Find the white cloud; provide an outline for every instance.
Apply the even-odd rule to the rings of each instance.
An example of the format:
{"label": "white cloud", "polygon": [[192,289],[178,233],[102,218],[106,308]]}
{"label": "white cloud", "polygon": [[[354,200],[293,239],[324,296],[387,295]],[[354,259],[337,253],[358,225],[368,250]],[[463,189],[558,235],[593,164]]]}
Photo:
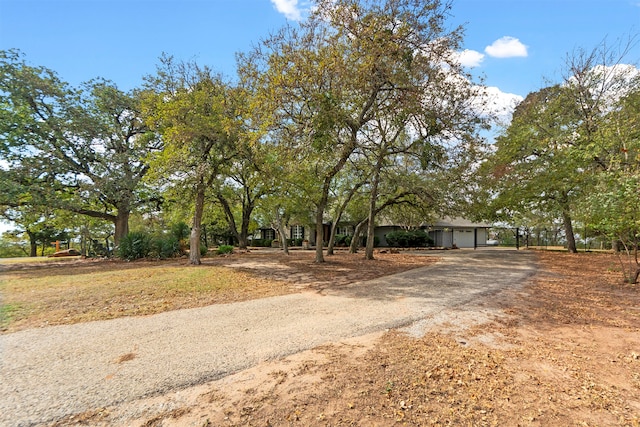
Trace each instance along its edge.
{"label": "white cloud", "polygon": [[[633,65],[627,64],[617,64],[612,66],[597,65],[581,76],[579,84],[583,85],[588,88],[594,98],[601,97],[607,105],[612,105],[617,102],[623,97],[628,95],[636,86],[633,81],[640,78],[640,69]],[[572,85],[578,84],[578,80],[575,76],[571,76],[565,84]]]}
{"label": "white cloud", "polygon": [[472,50],[465,50],[458,53],[458,62],[463,66],[471,68],[477,67],[481,64],[485,57],[485,55],[479,52]]}
{"label": "white cloud", "polygon": [[486,103],[486,107],[497,120],[499,124],[510,123],[515,108],[524,98],[520,95],[504,92],[497,87],[490,86],[485,88]]}
{"label": "white cloud", "polygon": [[508,36],[505,36],[495,41],[490,45],[485,48],[485,52],[490,56],[498,58],[521,57],[528,57],[527,47],[516,38]]}
{"label": "white cloud", "polygon": [[285,15],[286,18],[292,20],[296,21],[301,20],[302,16],[302,12],[298,5],[298,0],[271,0],[277,11]]}

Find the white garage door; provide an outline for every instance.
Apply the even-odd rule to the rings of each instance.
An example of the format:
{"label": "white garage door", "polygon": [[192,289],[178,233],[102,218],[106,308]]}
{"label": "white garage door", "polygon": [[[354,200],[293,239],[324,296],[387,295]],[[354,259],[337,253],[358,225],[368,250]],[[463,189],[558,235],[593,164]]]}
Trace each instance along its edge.
{"label": "white garage door", "polygon": [[454,244],[459,248],[474,248],[474,233],[472,229],[468,230],[454,230],[453,236],[454,240]]}

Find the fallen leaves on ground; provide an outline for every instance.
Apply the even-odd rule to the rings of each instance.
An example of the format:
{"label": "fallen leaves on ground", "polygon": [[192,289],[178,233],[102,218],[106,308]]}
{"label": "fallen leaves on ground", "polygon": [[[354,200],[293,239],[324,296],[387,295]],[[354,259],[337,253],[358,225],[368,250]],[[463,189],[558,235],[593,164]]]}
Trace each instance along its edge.
{"label": "fallen leaves on ground", "polygon": [[[636,286],[622,284],[613,254],[587,254],[539,253],[540,272],[526,287],[498,297],[492,302],[507,314],[485,324],[448,325],[447,332],[430,331],[422,338],[413,338],[396,331],[389,332],[372,345],[340,344],[318,347],[305,359],[275,369],[266,375],[246,374],[252,378],[211,385],[210,392],[201,395],[187,418],[166,419],[166,426],[196,425],[196,420],[204,421],[204,425],[245,426],[376,426],[403,425],[428,426],[640,426],[640,292]],[[479,338],[489,335],[502,338],[483,345]]]}
{"label": "fallen leaves on ground", "polygon": [[[391,331],[376,339],[328,345],[278,361],[273,361],[212,383],[154,398],[159,411],[132,423],[118,407],[64,420],[61,425],[241,426],[378,426],[401,425],[430,426],[640,426],[640,288],[623,283],[616,258],[611,254],[572,254],[539,252],[539,273],[525,286],[493,296],[481,304],[504,313],[489,322],[471,321],[474,313],[452,313],[451,323],[429,331],[422,337],[414,338],[397,331]],[[391,263],[380,262],[380,269],[359,259],[336,258],[325,265],[315,266],[310,256],[280,260],[238,256],[226,265],[277,281],[289,277],[292,282],[303,278],[316,287],[341,286],[343,276],[358,281],[392,270]],[[424,261],[427,257],[412,259],[401,256],[405,270]],[[475,310],[462,307],[453,310]]]}

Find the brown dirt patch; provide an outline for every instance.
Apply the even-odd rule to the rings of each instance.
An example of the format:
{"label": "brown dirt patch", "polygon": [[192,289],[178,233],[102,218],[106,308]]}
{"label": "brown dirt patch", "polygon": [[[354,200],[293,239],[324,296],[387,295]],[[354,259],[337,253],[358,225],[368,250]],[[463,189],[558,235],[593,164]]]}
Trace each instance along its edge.
{"label": "brown dirt patch", "polygon": [[334,255],[325,255],[325,263],[314,263],[315,252],[294,250],[287,256],[278,251],[274,252],[252,251],[235,254],[229,257],[209,258],[204,260],[204,265],[222,265],[243,271],[253,273],[261,277],[289,282],[298,288],[307,289],[312,289],[320,291],[326,288],[335,288],[356,282],[373,279],[420,267],[437,262],[438,258],[429,256],[416,255],[406,252],[402,252],[395,254],[376,252],[374,260],[365,260],[363,254],[351,254],[343,250],[337,250]]}

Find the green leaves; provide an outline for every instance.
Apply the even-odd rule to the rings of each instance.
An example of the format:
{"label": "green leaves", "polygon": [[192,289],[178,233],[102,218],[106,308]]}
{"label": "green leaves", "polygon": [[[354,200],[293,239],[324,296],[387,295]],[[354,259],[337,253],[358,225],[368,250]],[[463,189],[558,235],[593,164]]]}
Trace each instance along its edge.
{"label": "green leaves", "polygon": [[[130,210],[143,201],[137,195],[148,167],[144,160],[149,150],[153,149],[149,144],[152,140],[139,116],[136,96],[119,91],[112,83],[102,80],[91,81],[78,88],[72,88],[48,68],[29,66],[18,51],[0,52],[0,104],[4,107],[0,116],[0,153],[11,169],[11,178],[15,184],[23,186],[25,194],[36,196],[21,200],[20,205],[43,210],[47,208],[64,209],[112,221],[118,216],[128,217]],[[115,241],[127,232],[126,221],[116,222]],[[11,200],[0,201],[0,205],[9,205]]]}

